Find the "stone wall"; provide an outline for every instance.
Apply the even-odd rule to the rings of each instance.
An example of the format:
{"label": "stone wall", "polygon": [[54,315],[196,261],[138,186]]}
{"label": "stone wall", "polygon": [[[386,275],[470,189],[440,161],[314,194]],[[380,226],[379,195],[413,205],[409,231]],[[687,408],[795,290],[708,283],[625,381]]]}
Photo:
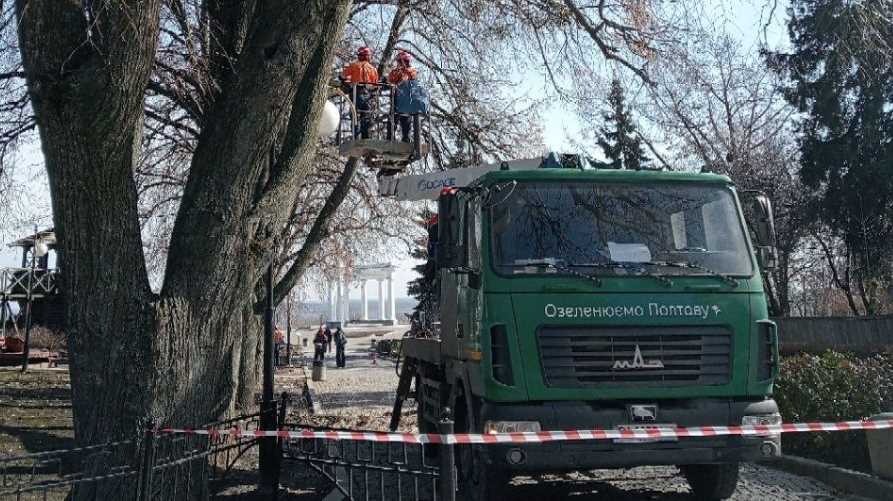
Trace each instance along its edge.
{"label": "stone wall", "polygon": [[861,354],[884,352],[893,353],[893,316],[882,316],[880,317],[797,317],[772,319],[779,325],[780,349],[783,355],[804,352],[817,354],[830,349]]}

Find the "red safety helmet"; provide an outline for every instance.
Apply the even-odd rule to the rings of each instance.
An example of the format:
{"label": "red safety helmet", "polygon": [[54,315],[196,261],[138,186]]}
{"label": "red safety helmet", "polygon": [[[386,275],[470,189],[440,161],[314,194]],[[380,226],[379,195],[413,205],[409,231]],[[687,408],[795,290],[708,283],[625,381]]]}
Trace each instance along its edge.
{"label": "red safety helmet", "polygon": [[411,62],[412,58],[410,54],[408,52],[404,51],[400,51],[397,57],[397,61],[404,64],[408,66]]}
{"label": "red safety helmet", "polygon": [[365,46],[360,48],[359,48],[357,52],[357,56],[359,60],[368,60],[371,58],[372,52],[370,48]]}

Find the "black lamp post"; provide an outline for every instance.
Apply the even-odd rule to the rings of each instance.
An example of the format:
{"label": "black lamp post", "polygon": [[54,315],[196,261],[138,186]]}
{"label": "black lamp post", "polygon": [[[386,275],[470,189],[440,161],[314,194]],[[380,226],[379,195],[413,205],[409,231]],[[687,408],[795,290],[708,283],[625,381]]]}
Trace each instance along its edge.
{"label": "black lamp post", "polygon": [[[262,430],[275,430],[277,426],[277,407],[274,399],[274,349],[273,326],[273,267],[272,262],[267,266],[265,285],[266,292],[264,318],[264,336],[261,426]],[[261,489],[276,497],[278,490],[278,462],[277,437],[263,437],[259,453],[259,467],[261,474]]]}
{"label": "black lamp post", "polygon": [[286,326],[287,335],[286,342],[286,365],[290,367],[291,359],[291,293],[290,291],[286,297],[286,309],[287,307]]}

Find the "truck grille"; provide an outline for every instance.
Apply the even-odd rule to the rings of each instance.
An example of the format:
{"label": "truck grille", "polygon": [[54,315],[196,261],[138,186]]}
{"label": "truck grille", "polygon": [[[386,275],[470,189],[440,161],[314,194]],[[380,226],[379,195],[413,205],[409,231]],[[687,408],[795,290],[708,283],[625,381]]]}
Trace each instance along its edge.
{"label": "truck grille", "polygon": [[728,383],[731,371],[731,333],[727,328],[716,326],[687,326],[661,327],[541,327],[536,334],[546,386],[552,387],[575,388],[605,386],[628,386],[719,385]]}

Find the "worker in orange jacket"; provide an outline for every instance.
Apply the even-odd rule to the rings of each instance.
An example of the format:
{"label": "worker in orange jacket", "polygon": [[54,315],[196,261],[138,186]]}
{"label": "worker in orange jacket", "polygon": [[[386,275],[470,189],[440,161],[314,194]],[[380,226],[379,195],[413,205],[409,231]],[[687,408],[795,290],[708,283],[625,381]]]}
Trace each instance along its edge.
{"label": "worker in orange jacket", "polygon": [[[342,71],[341,78],[344,83],[352,87],[356,85],[355,104],[359,121],[359,134],[364,139],[368,139],[370,126],[372,122],[372,115],[374,91],[379,82],[379,75],[377,70],[370,62],[372,54],[371,48],[362,47],[357,50],[357,60],[345,67]],[[355,129],[354,134],[358,134]]]}
{"label": "worker in orange jacket", "polygon": [[[388,79],[389,83],[396,86],[406,81],[417,79],[417,70],[411,66],[411,57],[409,53],[405,51],[400,51],[396,59],[396,66],[389,72]],[[402,142],[410,142],[409,134],[410,132],[410,116],[405,113],[400,113],[398,109],[398,118],[401,128]]]}

